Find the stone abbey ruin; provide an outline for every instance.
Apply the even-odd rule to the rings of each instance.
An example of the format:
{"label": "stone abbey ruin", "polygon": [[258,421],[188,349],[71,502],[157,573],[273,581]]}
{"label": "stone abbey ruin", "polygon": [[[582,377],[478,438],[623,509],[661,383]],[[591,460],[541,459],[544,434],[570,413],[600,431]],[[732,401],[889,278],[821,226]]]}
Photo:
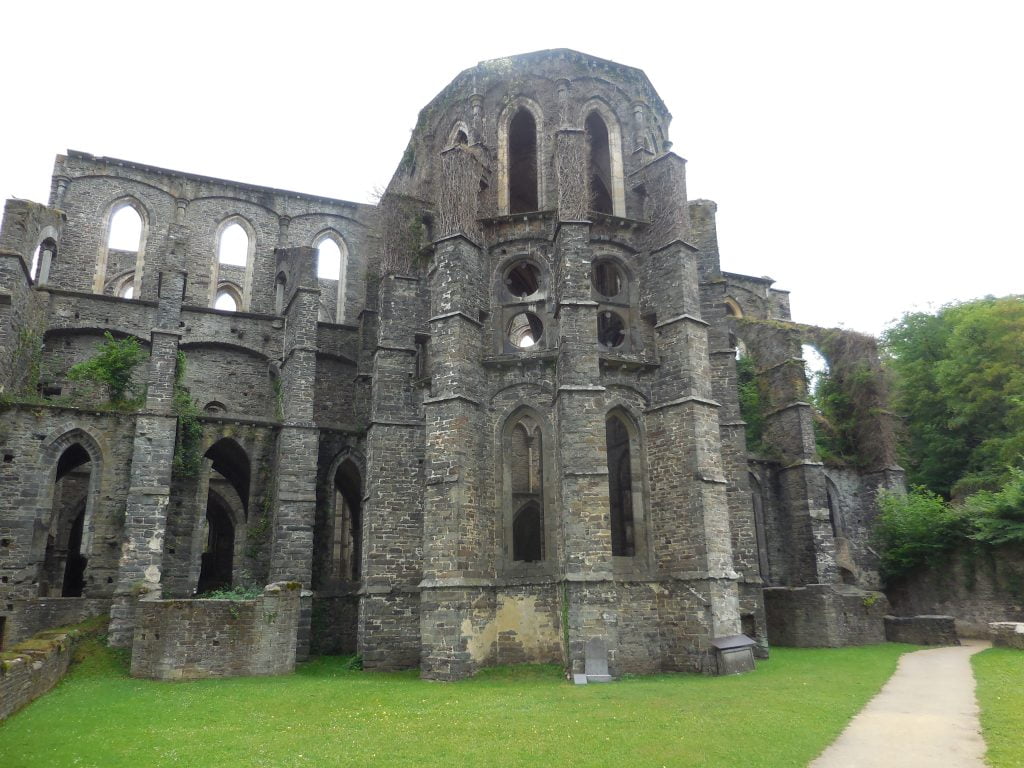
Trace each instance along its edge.
{"label": "stone abbey ruin", "polygon": [[[818,455],[801,344],[856,351],[860,371],[878,371],[872,345],[862,338],[790,322],[788,296],[768,279],[721,271],[712,201],[687,198],[684,160],[669,149],[669,113],[643,71],[567,50],[551,50],[485,62],[458,75],[421,113],[406,151],[379,205],[366,205],[216,179],[71,151],[57,158],[48,204],[8,200],[0,236],[0,634],[3,645],[93,615],[110,614],[110,641],[143,658],[178,653],[196,670],[216,654],[237,611],[202,609],[197,593],[238,584],[275,584],[261,600],[295,590],[290,637],[247,636],[241,652],[263,658],[357,651],[368,668],[419,667],[426,678],[453,680],[495,663],[554,662],[582,674],[589,654],[606,658],[610,674],[718,670],[715,648],[745,635],[763,656],[772,644],[832,646],[884,640],[875,556],[866,542],[878,487],[901,487],[881,385],[855,422],[856,462],[827,467]],[[68,371],[94,356],[107,331],[115,339],[136,339],[146,356],[133,372],[138,402],[116,405]],[[760,440],[750,446],[740,408],[737,350],[750,361],[762,403]],[[113,242],[112,223],[120,216],[137,221],[137,244]]]}

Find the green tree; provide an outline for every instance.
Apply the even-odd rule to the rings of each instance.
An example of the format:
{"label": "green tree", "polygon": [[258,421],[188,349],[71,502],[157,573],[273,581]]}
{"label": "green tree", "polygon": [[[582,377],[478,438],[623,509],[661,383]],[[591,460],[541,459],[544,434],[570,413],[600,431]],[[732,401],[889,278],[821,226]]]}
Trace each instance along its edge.
{"label": "green tree", "polygon": [[941,496],[921,487],[915,487],[905,494],[880,490],[878,499],[881,512],[875,521],[873,530],[874,542],[881,552],[880,569],[883,579],[888,583],[901,578],[920,566],[939,564],[946,553],[965,541],[970,531],[970,523],[963,511],[945,502]]}
{"label": "green tree", "polygon": [[1024,296],[1005,296],[946,306],[934,314],[910,313],[884,334],[883,340],[896,383],[895,405],[906,424],[906,437],[902,459],[910,480],[946,497],[961,497],[980,489],[996,490],[1009,480],[1011,467],[1021,465],[1024,454]]}
{"label": "green tree", "polygon": [[116,340],[108,330],[104,335],[105,341],[98,346],[96,354],[88,360],[76,364],[68,371],[68,378],[75,381],[86,381],[106,388],[110,402],[114,404],[123,404],[129,399],[128,395],[136,393],[131,380],[133,370],[147,355],[134,337]]}

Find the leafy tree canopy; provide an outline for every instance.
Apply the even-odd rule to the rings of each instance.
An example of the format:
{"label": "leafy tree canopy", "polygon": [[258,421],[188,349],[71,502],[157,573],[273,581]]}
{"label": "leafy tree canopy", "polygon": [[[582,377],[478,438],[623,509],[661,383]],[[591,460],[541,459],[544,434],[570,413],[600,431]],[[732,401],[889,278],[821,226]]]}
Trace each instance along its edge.
{"label": "leafy tree canopy", "polygon": [[1024,296],[1009,296],[949,305],[934,313],[909,313],[883,335],[883,342],[896,382],[895,406],[905,421],[907,433],[902,460],[911,482],[947,497],[962,497],[981,489],[997,490],[1011,478],[1010,468],[1024,463]]}

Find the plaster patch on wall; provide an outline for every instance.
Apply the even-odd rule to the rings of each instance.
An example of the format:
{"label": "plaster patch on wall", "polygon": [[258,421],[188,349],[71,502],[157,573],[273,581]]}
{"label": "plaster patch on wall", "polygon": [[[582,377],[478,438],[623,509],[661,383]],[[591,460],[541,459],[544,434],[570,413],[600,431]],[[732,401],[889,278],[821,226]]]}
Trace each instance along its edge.
{"label": "plaster patch on wall", "polygon": [[543,608],[538,609],[536,596],[515,597],[506,595],[499,595],[497,608],[493,620],[487,622],[480,630],[474,631],[472,619],[464,619],[461,628],[463,636],[467,638],[467,650],[474,662],[485,662],[499,638],[503,636],[520,646],[522,653],[529,659],[543,660],[547,658],[547,650],[560,642],[560,631],[549,611]]}

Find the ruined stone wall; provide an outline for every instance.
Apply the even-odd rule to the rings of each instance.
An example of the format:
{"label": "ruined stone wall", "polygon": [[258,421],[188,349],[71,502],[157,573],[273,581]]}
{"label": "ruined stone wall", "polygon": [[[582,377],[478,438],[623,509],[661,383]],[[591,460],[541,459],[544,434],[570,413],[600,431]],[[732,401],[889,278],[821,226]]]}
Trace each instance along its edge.
{"label": "ruined stone wall", "polygon": [[[13,199],[6,202],[0,232],[0,393],[10,394],[28,390],[28,394],[35,394],[38,355],[45,324],[46,294],[33,291],[31,269],[33,255],[43,240],[49,238],[57,241],[61,240],[64,221],[62,213],[28,201]],[[38,268],[37,283],[43,269],[41,264]]]}
{"label": "ruined stone wall", "polygon": [[5,635],[0,641],[0,649],[10,647],[41,632],[54,628],[66,627],[109,612],[111,598],[45,597],[13,600],[13,610],[7,616]]}
{"label": "ruined stone wall", "polygon": [[91,458],[88,466],[94,477],[91,494],[91,545],[85,577],[85,597],[109,597],[114,589],[123,531],[135,419],[134,414],[102,413],[50,406],[10,406],[5,406],[0,423],[0,483],[6,491],[0,497],[0,610],[8,616],[15,611],[14,600],[39,596],[43,562],[53,511],[54,481],[60,455],[73,444],[84,445]]}
{"label": "ruined stone wall", "polygon": [[769,638],[774,645],[805,647],[837,647],[885,642],[883,617],[890,612],[889,604],[884,595],[844,585],[815,584],[804,587],[772,587],[764,590]]}
{"label": "ruined stone wall", "polygon": [[[355,320],[363,302],[367,265],[377,258],[374,207],[175,172],[71,151],[57,160],[54,185],[50,201],[69,213],[68,233],[52,273],[52,284],[69,290],[91,292],[141,265],[143,271],[142,290],[135,297],[149,300],[156,296],[156,276],[161,269],[183,267],[190,275],[185,304],[211,307],[215,292],[212,282],[218,275],[242,288],[244,304],[240,309],[269,314],[275,309],[275,248],[311,244],[319,237],[330,232],[346,243],[345,320]],[[123,252],[107,253],[106,242],[111,211],[130,201],[143,218],[142,255]],[[217,266],[218,237],[224,226],[237,219],[252,237],[249,267]],[[173,225],[183,225],[188,233],[181,265],[167,261],[167,236]]]}
{"label": "ruined stone wall", "polygon": [[460,74],[420,112],[417,126],[388,191],[425,200],[440,200],[439,179],[443,178],[441,154],[454,145],[458,130],[466,133],[469,146],[481,144],[480,161],[492,171],[486,188],[479,197],[476,217],[508,214],[507,203],[501,203],[507,181],[502,161],[503,134],[516,111],[522,106],[532,112],[537,128],[539,210],[550,210],[558,206],[559,194],[555,158],[559,131],[582,131],[587,115],[596,108],[609,126],[610,140],[622,159],[624,216],[637,219],[651,219],[644,211],[645,198],[628,178],[651,159],[669,150],[668,131],[671,116],[642,71],[564,49],[484,62]]}
{"label": "ruined stone wall", "polygon": [[51,689],[63,678],[70,666],[74,644],[73,638],[67,632],[50,632],[41,634],[0,655],[0,722]]}
{"label": "ruined stone wall", "polygon": [[299,585],[294,583],[276,583],[267,586],[262,596],[254,600],[175,600],[141,601],[138,606],[137,623],[132,647],[131,676],[166,680],[196,679],[245,675],[270,675],[287,674],[294,670],[299,609]]}
{"label": "ruined stone wall", "polygon": [[901,616],[925,614],[943,614],[955,617],[957,631],[961,636],[987,638],[989,622],[1024,621],[1024,548],[1017,546],[1005,546],[992,551],[976,551],[966,548],[950,553],[939,567],[919,569],[906,578],[886,587],[886,593],[892,605],[892,612]]}
{"label": "ruined stone wall", "polygon": [[221,344],[187,345],[183,343],[182,348],[187,360],[186,374],[184,384],[201,408],[215,412],[269,419],[279,418],[279,405],[268,358],[243,348]]}

